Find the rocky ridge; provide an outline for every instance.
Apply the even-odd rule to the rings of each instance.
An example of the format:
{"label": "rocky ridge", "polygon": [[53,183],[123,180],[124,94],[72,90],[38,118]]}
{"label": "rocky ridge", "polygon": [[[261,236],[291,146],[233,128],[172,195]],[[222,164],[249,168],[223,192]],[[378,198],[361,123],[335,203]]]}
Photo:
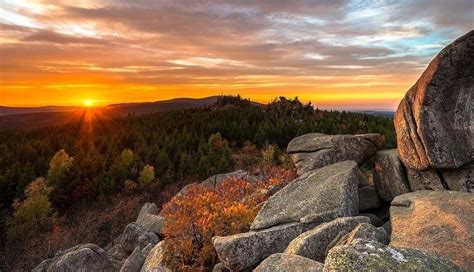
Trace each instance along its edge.
{"label": "rocky ridge", "polygon": [[[326,135],[315,133],[300,136],[290,142],[287,149],[296,166],[299,177],[272,195],[259,211],[248,232],[222,237],[213,237],[213,244],[220,261],[213,271],[455,271],[474,271],[474,195],[470,192],[474,191],[474,100],[474,31],[471,31],[442,50],[401,102],[394,119],[398,148],[393,150],[380,150],[383,139],[379,134],[351,135]],[[148,202],[143,207],[136,221],[128,225],[107,252],[94,245],[80,245],[59,253],[53,258],[43,261],[34,271],[63,271],[68,269],[92,271],[171,271],[164,262],[166,247],[162,240],[164,223],[173,224],[157,214],[157,206]],[[214,186],[224,179],[250,177],[244,170],[212,177],[198,186]],[[374,161],[373,183],[369,182],[359,169],[370,160]],[[186,194],[185,188],[178,194]]]}

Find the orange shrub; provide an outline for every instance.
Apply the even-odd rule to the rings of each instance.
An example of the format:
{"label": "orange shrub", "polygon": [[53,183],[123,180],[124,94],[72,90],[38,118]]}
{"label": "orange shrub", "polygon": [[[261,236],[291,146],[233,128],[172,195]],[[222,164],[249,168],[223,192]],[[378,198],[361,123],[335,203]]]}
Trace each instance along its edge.
{"label": "orange shrub", "polygon": [[165,205],[161,213],[168,220],[165,229],[166,243],[169,253],[167,257],[168,264],[173,270],[186,271],[199,271],[210,270],[217,261],[217,256],[211,241],[212,237],[217,235],[224,236],[248,231],[250,225],[257,213],[262,203],[267,200],[273,188],[285,186],[294,176],[294,172],[274,168],[270,177],[258,182],[252,182],[245,180],[227,180],[215,189],[202,187],[196,184],[190,186],[186,194],[174,197],[170,202]]}

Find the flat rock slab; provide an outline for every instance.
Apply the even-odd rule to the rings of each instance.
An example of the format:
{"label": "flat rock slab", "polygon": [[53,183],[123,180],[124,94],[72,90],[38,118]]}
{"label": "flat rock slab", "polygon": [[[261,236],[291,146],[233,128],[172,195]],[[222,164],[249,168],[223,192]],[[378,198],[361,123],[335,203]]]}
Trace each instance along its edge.
{"label": "flat rock slab", "polygon": [[387,202],[390,202],[396,196],[410,192],[410,189],[406,173],[405,168],[399,158],[398,151],[397,149],[392,149],[390,150],[386,150],[378,151],[375,156],[374,181],[375,188],[381,198]]}
{"label": "flat rock slab", "polygon": [[224,237],[217,236],[213,238],[213,244],[218,256],[220,260],[229,270],[234,271],[242,270],[254,267],[267,257],[275,253],[280,253],[284,251],[288,245],[295,237],[314,226],[314,224],[291,223],[257,231],[252,231]]}
{"label": "flat rock slab", "polygon": [[457,168],[474,160],[474,54],[474,31],[470,31],[443,49],[431,62],[415,84],[407,93],[399,105],[394,117],[394,124],[397,136],[397,143],[400,153],[401,159],[408,168],[419,170],[424,170],[430,167],[436,169]]}
{"label": "flat rock slab", "polygon": [[338,218],[330,222],[322,224],[309,231],[303,233],[298,236],[290,243],[285,251],[286,254],[293,254],[298,255],[320,262],[324,262],[325,253],[327,248],[336,237],[340,231],[344,231],[349,232],[360,223],[369,223],[370,219],[367,217],[357,216],[359,217],[348,217]]}
{"label": "flat rock slab", "polygon": [[474,271],[474,195],[470,193],[457,192],[453,191],[419,191],[396,197],[393,201],[390,209],[391,215],[391,224],[392,232],[390,245],[395,247],[412,248],[418,249],[434,253],[447,258],[460,267],[468,271]]}
{"label": "flat rock slab", "polygon": [[342,161],[351,160],[358,162],[359,166],[366,162],[376,151],[382,140],[380,134],[348,135],[328,135],[317,133],[311,133],[294,138],[288,145],[287,151],[295,163],[299,175],[320,168]]}
{"label": "flat rock slab", "polygon": [[257,272],[273,272],[277,271],[282,272],[292,272],[296,271],[315,272],[320,272],[323,270],[324,264],[301,256],[289,254],[276,253],[270,256],[260,263],[260,265],[252,271]]}
{"label": "flat rock slab", "polygon": [[373,241],[356,240],[351,245],[337,246],[330,250],[325,262],[324,271],[330,272],[337,271],[389,271],[393,272],[398,271],[461,271],[448,261],[434,254],[414,249],[407,249],[395,248]]}
{"label": "flat rock slab", "polygon": [[[284,223],[297,222],[312,215],[325,214],[331,219],[344,216],[350,216],[358,214],[359,203],[357,190],[359,181],[362,178],[356,162],[352,161],[344,161],[309,172],[298,178],[293,181],[269,198],[257,215],[251,226],[253,230],[266,228]],[[311,221],[303,221],[306,223]]]}

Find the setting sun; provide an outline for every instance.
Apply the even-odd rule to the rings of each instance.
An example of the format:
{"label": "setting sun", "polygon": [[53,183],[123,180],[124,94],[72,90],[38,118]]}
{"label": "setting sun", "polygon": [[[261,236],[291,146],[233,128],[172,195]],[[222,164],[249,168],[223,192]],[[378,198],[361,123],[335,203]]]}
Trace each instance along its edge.
{"label": "setting sun", "polygon": [[92,107],[93,103],[92,100],[88,99],[86,100],[84,100],[83,103],[85,107]]}

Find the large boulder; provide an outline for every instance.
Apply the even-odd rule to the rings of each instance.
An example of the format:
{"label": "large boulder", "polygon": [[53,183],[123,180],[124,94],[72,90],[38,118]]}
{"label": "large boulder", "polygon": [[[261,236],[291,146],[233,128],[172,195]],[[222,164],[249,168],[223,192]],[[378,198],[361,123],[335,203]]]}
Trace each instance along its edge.
{"label": "large boulder", "polygon": [[149,214],[155,214],[158,210],[158,209],[155,203],[146,202],[142,207],[139,212],[136,222],[143,220],[143,216],[144,217]]}
{"label": "large boulder", "polygon": [[248,269],[253,267],[269,256],[275,253],[280,253],[284,251],[288,245],[295,237],[314,226],[314,224],[291,223],[257,231],[252,231],[224,237],[217,236],[213,238],[213,245],[221,262],[231,271]]}
{"label": "large boulder", "polygon": [[109,258],[104,250],[98,246],[93,244],[82,244],[63,251],[58,252],[53,258],[44,260],[32,271],[39,272],[81,271],[115,271],[118,269],[115,265]]}
{"label": "large boulder", "polygon": [[327,248],[334,239],[335,239],[339,232],[344,231],[349,232],[360,223],[370,223],[370,218],[360,216],[358,217],[348,217],[338,218],[330,222],[321,224],[313,229],[303,233],[298,236],[290,243],[284,253],[298,255],[320,262],[324,262],[325,253]]}
{"label": "large boulder", "polygon": [[149,243],[155,244],[159,242],[158,236],[153,232],[145,229],[141,226],[134,222],[129,224],[128,224],[121,235],[115,239],[115,243],[121,245],[121,246],[125,252],[130,253],[138,246],[141,249],[145,248]]}
{"label": "large boulder", "polygon": [[283,272],[292,272],[296,271],[315,272],[322,272],[324,264],[315,261],[298,255],[286,254],[277,253],[270,256],[260,263],[260,265],[252,271],[257,272],[272,272],[276,271]]}
{"label": "large boulder", "polygon": [[411,191],[426,190],[445,190],[441,179],[439,175],[435,170],[431,169],[420,171],[408,168],[407,169],[407,176],[410,186]]}
{"label": "large boulder", "polygon": [[393,201],[390,209],[391,215],[391,224],[392,232],[390,245],[396,247],[413,248],[435,253],[450,260],[467,271],[474,271],[474,195],[470,193],[466,193],[453,191],[419,191],[396,197]]}
{"label": "large boulder", "polygon": [[167,250],[166,241],[164,240],[155,245],[155,246],[150,252],[147,256],[142,267],[141,272],[171,272],[172,270],[167,267],[166,264]]}
{"label": "large boulder", "polygon": [[367,241],[360,239],[356,239],[352,244],[348,245],[334,247],[330,250],[325,263],[324,270],[329,272],[336,271],[394,271],[460,271],[455,266],[445,259],[434,254],[414,249],[409,249],[395,248],[373,241]]}
{"label": "large boulder", "polygon": [[151,203],[147,202],[142,207],[137,218],[136,223],[145,229],[153,232],[157,234],[158,235],[163,235],[164,226],[165,222],[165,218],[161,216],[154,214],[156,213],[158,209],[155,203]]}
{"label": "large boulder", "polygon": [[[329,220],[339,217],[357,215],[359,206],[357,190],[359,181],[362,178],[356,162],[352,161],[344,161],[309,172],[301,176],[293,181],[269,198],[257,215],[251,226],[251,229],[261,229],[284,223],[293,222],[297,222],[321,214],[326,214]],[[303,222],[308,222],[312,220],[306,220]]]}
{"label": "large boulder", "polygon": [[344,230],[340,232],[336,238],[328,245],[326,251],[326,256],[331,248],[338,246],[349,245],[355,242],[356,239],[360,239],[366,241],[375,241],[384,244],[389,244],[389,239],[388,235],[386,231],[383,227],[376,227],[371,224],[365,223],[361,223],[356,226],[352,231],[348,232]]}
{"label": "large boulder", "polygon": [[136,247],[134,251],[130,255],[124,262],[120,270],[120,272],[140,272],[142,266],[145,260],[145,256],[142,252],[142,250],[138,247]]}
{"label": "large boulder", "polygon": [[401,161],[400,161],[397,149],[392,149],[390,150],[386,150],[378,151],[375,156],[374,183],[376,189],[380,197],[387,202],[390,202],[395,196],[411,192],[409,187],[405,169]]}
{"label": "large boulder", "polygon": [[288,145],[287,151],[295,163],[299,175],[309,171],[342,161],[351,160],[356,161],[360,166],[368,160],[376,151],[381,142],[381,138],[379,134],[351,135],[328,135],[317,133],[311,133],[294,138]]}
{"label": "large boulder", "polygon": [[442,176],[445,182],[447,187],[451,190],[459,191],[464,192],[474,192],[474,163],[472,163],[457,169],[451,169],[442,171]]}
{"label": "large boulder", "polygon": [[394,122],[401,159],[408,168],[419,170],[424,170],[428,168],[457,168],[474,160],[474,42],[474,31],[470,31],[443,49],[431,62],[415,84],[406,94],[404,98],[400,103],[394,117]]}

